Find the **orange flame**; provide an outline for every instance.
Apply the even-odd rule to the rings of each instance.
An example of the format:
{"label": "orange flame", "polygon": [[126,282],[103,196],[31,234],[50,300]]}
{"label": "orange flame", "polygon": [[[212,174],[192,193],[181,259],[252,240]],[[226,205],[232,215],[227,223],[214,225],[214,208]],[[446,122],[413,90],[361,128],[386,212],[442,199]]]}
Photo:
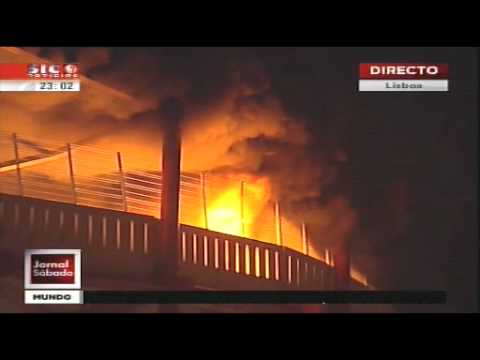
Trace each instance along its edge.
{"label": "orange flame", "polygon": [[[270,187],[268,179],[252,179],[247,183],[237,182],[226,187],[208,203],[207,209],[208,227],[212,230],[238,236],[251,237],[253,236],[256,223],[263,208],[266,206],[269,199]],[[202,223],[203,217],[198,222]]]}

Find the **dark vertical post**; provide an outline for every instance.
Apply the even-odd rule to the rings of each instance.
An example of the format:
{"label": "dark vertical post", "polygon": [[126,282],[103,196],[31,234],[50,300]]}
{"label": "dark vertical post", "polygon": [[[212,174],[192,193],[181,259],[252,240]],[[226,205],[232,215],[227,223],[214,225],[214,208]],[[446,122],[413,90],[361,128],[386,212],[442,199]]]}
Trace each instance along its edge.
{"label": "dark vertical post", "polygon": [[[332,258],[335,271],[335,289],[341,291],[345,291],[349,290],[350,286],[350,243],[347,239],[333,249],[333,254]],[[332,304],[328,306],[331,312],[337,312],[346,313],[350,311],[350,304]]]}
{"label": "dark vertical post", "polygon": [[241,225],[241,232],[242,236],[245,236],[245,230],[244,211],[244,181],[241,181],[240,186],[240,207]]}
{"label": "dark vertical post", "polygon": [[125,212],[128,211],[127,197],[125,185],[125,179],[123,169],[122,161],[120,152],[117,152],[117,162],[120,179],[121,191],[122,197],[123,209]]}
{"label": "dark vertical post", "polygon": [[282,230],[281,221],[281,217],[279,203],[278,201],[275,201],[274,206],[275,227],[276,235],[276,245],[281,246],[283,246]]}
{"label": "dark vertical post", "polygon": [[336,276],[335,280],[336,282],[336,288],[339,290],[348,290],[350,282],[350,245],[347,239],[335,248],[333,256],[335,270]]}
{"label": "dark vertical post", "polygon": [[20,161],[19,154],[17,137],[16,133],[12,133],[12,137],[14,152],[16,166],[17,180],[18,191],[20,196],[23,196],[23,188],[21,175],[20,166]]}
{"label": "dark vertical post", "polygon": [[206,180],[205,174],[203,171],[201,174],[201,181],[202,199],[203,207],[204,223],[205,229],[208,229],[208,215],[207,206],[205,182]]}
{"label": "dark vertical post", "polygon": [[309,242],[307,230],[305,222],[302,222],[301,231],[302,237],[302,241],[303,253],[308,256],[309,254]]}
{"label": "dark vertical post", "polygon": [[163,130],[162,180],[161,214],[162,226],[160,248],[160,255],[164,273],[162,277],[173,284],[177,282],[178,246],[179,237],[178,232],[180,174],[181,145],[180,122],[183,116],[183,108],[180,102],[176,99],[171,98],[167,100],[162,104],[161,111],[163,118]]}
{"label": "dark vertical post", "polygon": [[72,154],[71,149],[71,145],[69,142],[67,145],[68,162],[69,166],[70,182],[71,182],[72,198],[73,204],[77,204],[76,188],[75,183]]}

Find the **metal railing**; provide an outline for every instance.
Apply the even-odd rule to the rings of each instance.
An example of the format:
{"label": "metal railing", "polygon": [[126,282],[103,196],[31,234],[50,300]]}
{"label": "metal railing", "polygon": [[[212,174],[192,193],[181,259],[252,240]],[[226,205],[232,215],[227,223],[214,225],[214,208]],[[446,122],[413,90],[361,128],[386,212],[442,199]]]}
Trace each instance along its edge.
{"label": "metal railing", "polygon": [[[96,276],[108,276],[112,278],[140,279],[144,283],[153,283],[150,276],[155,276],[154,270],[158,252],[155,242],[160,233],[161,221],[149,216],[107,209],[89,207],[12,195],[0,194],[0,220],[3,236],[0,236],[0,249],[7,249],[12,254],[22,254],[25,248],[81,248],[89,254],[84,258],[86,273]],[[219,233],[182,224],[179,229],[178,254],[179,273],[187,276],[197,286],[215,289],[289,289],[293,288],[310,289],[335,289],[335,270],[322,262],[290,249],[250,239]],[[352,282],[352,288],[362,288],[359,284]]]}
{"label": "metal railing", "polygon": [[[0,193],[24,196],[85,206],[121,211],[160,218],[162,190],[162,171],[127,168],[123,165],[122,154],[80,144],[70,144],[52,143],[23,138],[17,135],[0,132]],[[181,173],[179,217],[182,224],[211,230],[231,235],[254,239],[294,250],[304,255],[316,258],[332,268],[334,264],[330,249],[326,248],[319,251],[311,246],[308,224],[304,222],[292,225],[283,215],[280,202],[263,201],[264,194],[258,194],[258,189],[262,190],[261,186],[246,181],[210,173]],[[367,281],[359,275],[356,280],[366,285]],[[260,218],[255,227],[251,226],[253,218]],[[262,203],[259,207],[259,196]]]}

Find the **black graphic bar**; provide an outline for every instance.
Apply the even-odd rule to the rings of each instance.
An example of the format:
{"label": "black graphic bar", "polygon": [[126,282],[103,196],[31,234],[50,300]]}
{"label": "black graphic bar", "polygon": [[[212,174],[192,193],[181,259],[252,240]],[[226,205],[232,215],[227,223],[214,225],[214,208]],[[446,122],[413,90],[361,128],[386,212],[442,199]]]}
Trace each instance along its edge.
{"label": "black graphic bar", "polygon": [[84,304],[323,304],[446,304],[446,293],[442,291],[84,291]]}

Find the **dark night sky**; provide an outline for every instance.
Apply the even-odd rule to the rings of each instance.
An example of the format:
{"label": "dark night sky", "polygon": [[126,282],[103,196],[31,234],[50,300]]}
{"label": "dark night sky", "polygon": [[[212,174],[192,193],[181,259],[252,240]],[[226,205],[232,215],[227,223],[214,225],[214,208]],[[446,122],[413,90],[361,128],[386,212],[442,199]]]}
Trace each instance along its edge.
{"label": "dark night sky", "polygon": [[[444,311],[463,310],[473,312],[476,308],[478,242],[476,213],[477,125],[478,83],[476,49],[400,48],[330,49],[297,49],[293,51],[279,50],[277,54],[267,54],[279,93],[293,111],[307,112],[314,132],[333,132],[348,149],[351,159],[346,182],[351,184],[353,204],[360,211],[363,227],[382,227],[378,223],[384,208],[388,186],[397,178],[405,178],[408,185],[407,210],[410,219],[407,231],[399,236],[388,237],[388,228],[381,237],[368,239],[369,244],[355,243],[354,247],[361,252],[363,247],[368,248],[382,259],[382,267],[388,276],[388,281],[378,274],[378,282],[391,288],[446,289],[450,300]],[[400,62],[443,62],[451,64],[451,92],[426,94],[418,93],[389,94],[385,93],[357,93],[356,88],[358,62]]]}
{"label": "dark night sky", "polygon": [[[275,83],[281,97],[292,110],[307,113],[315,133],[332,132],[347,147],[351,160],[346,182],[350,183],[354,207],[359,210],[363,227],[383,228],[379,223],[385,204],[389,185],[398,178],[405,178],[408,185],[407,206],[410,221],[406,233],[390,237],[387,229],[383,229],[384,236],[365,239],[369,244],[353,243],[358,252],[368,249],[380,258],[388,280],[378,274],[378,283],[383,283],[390,288],[446,289],[451,300],[445,311],[459,310],[472,311],[476,308],[478,239],[476,222],[477,112],[478,95],[477,90],[476,49],[442,49],[428,48],[410,49],[362,48],[336,49],[296,49],[292,51],[278,50],[277,54],[267,54]],[[451,68],[451,93],[402,93],[398,94],[376,93],[366,94],[356,92],[357,68],[360,62],[442,62],[449,63]]]}
{"label": "dark night sky", "polygon": [[[93,70],[92,77],[132,54],[158,56],[163,71],[180,74],[192,84],[190,98],[199,103],[207,103],[223,92],[227,85],[226,74],[230,63],[253,59],[262,62],[271,81],[272,91],[282,102],[290,114],[300,117],[318,141],[312,147],[311,156],[319,154],[331,143],[346,148],[349,159],[333,191],[347,192],[360,217],[360,224],[353,237],[354,254],[360,255],[370,253],[378,259],[374,281],[380,287],[392,289],[445,289],[450,300],[446,307],[430,307],[437,311],[475,311],[477,307],[477,268],[478,246],[476,205],[477,161],[477,53],[475,49],[462,48],[194,48],[171,48],[167,49],[112,49],[110,64]],[[447,93],[361,93],[357,92],[359,62],[428,62],[449,64],[451,91]],[[395,207],[394,194],[400,191],[403,195],[408,220],[402,231],[396,231],[387,210]],[[426,311],[425,307],[404,307],[411,311]],[[73,59],[76,51],[72,49],[70,53]]]}

